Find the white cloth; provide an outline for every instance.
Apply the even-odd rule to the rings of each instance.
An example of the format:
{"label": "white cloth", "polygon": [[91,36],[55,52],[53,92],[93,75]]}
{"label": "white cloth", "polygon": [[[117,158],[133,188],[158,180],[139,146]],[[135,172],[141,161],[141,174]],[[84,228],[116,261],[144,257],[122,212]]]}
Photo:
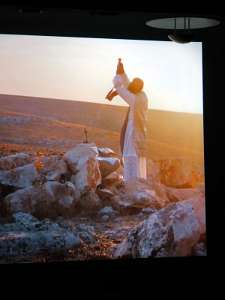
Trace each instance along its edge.
{"label": "white cloth", "polygon": [[129,84],[129,80],[126,74],[121,75],[116,75],[113,80],[114,87],[115,87],[118,93],[121,97],[123,99],[127,102],[130,107],[130,111],[129,113],[127,126],[125,134],[123,154],[124,166],[124,178],[126,182],[134,180],[138,178],[142,178],[146,179],[147,177],[146,161],[146,157],[139,157],[136,152],[133,135],[134,125],[134,106],[136,98],[134,94],[130,92],[127,88]]}

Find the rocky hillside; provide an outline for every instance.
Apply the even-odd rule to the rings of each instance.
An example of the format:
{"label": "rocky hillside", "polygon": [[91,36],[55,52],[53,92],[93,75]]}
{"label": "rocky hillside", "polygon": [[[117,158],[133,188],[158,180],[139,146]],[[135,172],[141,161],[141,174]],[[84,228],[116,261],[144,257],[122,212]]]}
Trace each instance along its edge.
{"label": "rocky hillside", "polygon": [[[199,179],[193,184],[193,170],[180,160],[171,160],[158,163],[149,160],[149,173],[148,180],[138,180],[129,184],[123,182],[121,163],[118,154],[109,148],[98,147],[94,144],[82,143],[70,149],[57,154],[33,153],[24,152],[2,156],[0,160],[0,259],[1,263],[66,260],[106,259],[166,256],[176,256],[205,255],[205,202],[204,183]],[[172,171],[180,175],[170,177]]]}
{"label": "rocky hillside", "polygon": [[[0,95],[0,122],[2,129],[0,137],[6,143],[23,144],[23,139],[29,137],[31,145],[54,146],[58,145],[67,147],[66,149],[73,147],[72,141],[79,143],[83,141],[83,128],[87,127],[90,142],[94,142],[99,146],[106,146],[111,148],[118,153],[119,149],[118,136],[124,120],[127,108],[110,104],[100,104],[96,103],[43,98],[8,95]],[[184,113],[155,110],[148,110],[148,132],[149,156],[152,159],[158,159],[179,157],[191,159],[203,165],[203,116],[199,114]],[[43,138],[40,133],[46,131],[46,134]]]}

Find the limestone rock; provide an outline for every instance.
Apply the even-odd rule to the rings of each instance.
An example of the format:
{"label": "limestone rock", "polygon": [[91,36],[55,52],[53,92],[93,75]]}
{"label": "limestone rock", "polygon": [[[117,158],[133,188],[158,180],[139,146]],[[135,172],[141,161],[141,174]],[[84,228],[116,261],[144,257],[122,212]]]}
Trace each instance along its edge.
{"label": "limestone rock", "polygon": [[102,206],[102,202],[97,194],[92,190],[86,192],[81,194],[81,196],[79,200],[79,208],[86,214],[95,214],[97,210],[99,210]]}
{"label": "limestone rock", "polygon": [[72,173],[71,181],[81,193],[87,190],[96,190],[96,188],[101,182],[101,174],[99,169],[99,165],[97,159],[98,152],[97,147],[93,144],[80,144],[76,146],[76,147],[69,151],[64,155],[64,159],[68,165],[69,168]]}
{"label": "limestone rock", "polygon": [[4,170],[4,171],[12,169],[23,166],[24,165],[31,163],[32,159],[31,156],[25,153],[18,153],[14,155],[11,155],[3,157],[0,158],[0,170]]}
{"label": "limestone rock", "polygon": [[104,178],[102,180],[103,185],[108,186],[118,186],[122,184],[124,182],[123,177],[122,175],[116,172],[113,172]]}
{"label": "limestone rock", "polygon": [[98,163],[99,161],[99,166],[101,173],[101,174],[103,178],[117,170],[120,166],[120,160],[118,158],[114,157],[97,157]]}
{"label": "limestone rock", "polygon": [[168,186],[178,188],[187,188],[196,187],[196,186],[204,181],[204,175],[203,171],[200,166],[195,165],[193,162],[187,159],[169,159],[165,160],[161,160],[156,163],[158,164],[160,171],[160,182]]}
{"label": "limestone rock", "polygon": [[119,195],[120,198],[119,203],[122,206],[127,207],[142,208],[149,207],[159,209],[165,206],[166,204],[166,200],[158,196],[155,190],[151,189],[149,185],[143,180],[138,180],[125,184],[124,188],[120,190]]}
{"label": "limestone rock", "polygon": [[96,191],[97,195],[104,201],[110,200],[114,197],[114,193],[110,190],[105,188],[101,189],[103,188],[98,188]]}
{"label": "limestone rock", "polygon": [[6,215],[12,215],[13,213],[20,212],[30,213],[37,216],[42,217],[63,215],[67,215],[69,213],[74,213],[76,204],[78,203],[79,194],[73,184],[69,182],[62,184],[58,182],[52,182],[47,182],[39,187],[32,186],[24,189],[19,190],[9,195],[4,199],[3,204],[3,213]]}
{"label": "limestone rock", "polygon": [[38,180],[39,175],[34,165],[33,164],[29,164],[24,166],[19,167],[6,171],[0,171],[0,183],[6,185],[12,186],[16,188],[24,188],[28,187],[32,185],[37,178]]}
{"label": "limestone rock", "polygon": [[100,157],[115,157],[119,158],[119,155],[112,150],[112,149],[105,147],[98,147],[98,152]]}
{"label": "limestone rock", "polygon": [[69,170],[68,170],[66,162],[58,156],[57,155],[53,155],[55,156],[45,157],[40,161],[42,164],[42,168],[40,171],[41,174],[45,176],[47,180],[50,180],[55,181],[53,180],[60,181],[63,177],[65,178],[69,177]]}
{"label": "limestone rock", "polygon": [[166,192],[168,197],[171,203],[172,202],[176,202],[188,199],[196,196],[200,194],[200,190],[197,188],[177,188],[165,187]]}
{"label": "limestone rock", "polygon": [[175,204],[171,204],[164,208],[152,214],[142,223],[130,231],[127,237],[117,247],[114,253],[115,257],[134,257],[132,258],[141,257],[157,257],[162,256],[166,257],[175,256],[186,256],[191,255],[192,247],[198,242],[200,235],[200,228],[199,223],[193,212],[192,205],[184,201]]}

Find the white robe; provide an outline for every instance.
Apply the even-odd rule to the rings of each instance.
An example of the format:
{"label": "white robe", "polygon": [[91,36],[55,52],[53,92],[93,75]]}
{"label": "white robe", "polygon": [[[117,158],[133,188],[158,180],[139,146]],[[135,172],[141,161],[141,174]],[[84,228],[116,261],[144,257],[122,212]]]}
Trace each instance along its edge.
{"label": "white robe", "polygon": [[125,73],[122,75],[116,75],[113,80],[114,86],[121,98],[125,100],[130,107],[130,111],[129,113],[127,126],[125,134],[123,154],[124,166],[124,180],[127,182],[132,181],[138,178],[142,178],[147,179],[147,174],[146,157],[141,157],[137,155],[136,151],[133,137],[134,123],[134,106],[136,99],[135,94],[131,93],[127,88],[129,84],[129,80]]}

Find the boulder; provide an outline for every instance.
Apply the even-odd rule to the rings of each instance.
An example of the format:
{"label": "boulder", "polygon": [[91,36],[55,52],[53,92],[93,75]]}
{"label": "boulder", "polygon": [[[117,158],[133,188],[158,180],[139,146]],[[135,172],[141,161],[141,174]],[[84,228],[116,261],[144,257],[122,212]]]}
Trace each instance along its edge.
{"label": "boulder", "polygon": [[19,167],[6,171],[0,171],[0,183],[4,185],[7,185],[12,186],[19,189],[20,188],[25,188],[31,186],[34,182],[34,181],[38,179],[39,175],[34,165],[33,164],[29,164],[24,166]]}
{"label": "boulder", "polygon": [[160,171],[160,182],[168,186],[178,188],[187,188],[196,187],[196,186],[204,181],[204,174],[202,168],[190,160],[186,159],[169,159],[165,160],[161,160],[156,163],[158,164]]}
{"label": "boulder", "polygon": [[32,159],[31,156],[25,153],[18,153],[14,155],[11,155],[3,157],[0,158],[0,170],[4,170],[5,171],[19,167],[20,167],[27,164],[31,163]]}
{"label": "boulder", "polygon": [[36,216],[41,217],[53,216],[72,214],[76,211],[75,207],[78,201],[79,195],[74,186],[71,182],[67,182],[64,184],[57,182],[50,181],[52,182],[47,182],[41,186],[37,187],[33,186],[23,189],[17,191],[9,195],[4,199],[2,213],[7,216],[17,212],[21,212],[30,213]]}
{"label": "boulder", "polygon": [[74,148],[66,153],[64,156],[64,160],[68,165],[69,169],[72,173],[71,181],[81,193],[86,192],[86,190],[96,190],[96,188],[101,182],[101,174],[99,168],[99,164],[97,160],[98,150],[95,144],[79,144]]}
{"label": "boulder", "polygon": [[193,212],[193,208],[191,204],[184,201],[177,203],[168,205],[168,206],[150,215],[146,220],[130,231],[128,235],[116,248],[114,254],[114,258],[123,257],[131,257],[135,258],[140,257],[140,258],[155,257],[186,256],[191,255],[193,246],[198,242],[200,235],[200,228],[199,223]]}
{"label": "boulder", "polygon": [[100,157],[115,157],[119,158],[119,155],[112,150],[112,149],[105,147],[98,147],[98,153]]}
{"label": "boulder", "polygon": [[169,200],[167,193],[166,186],[159,182],[154,180],[154,179],[149,178],[145,181],[141,179],[139,181],[146,185],[147,183],[147,187],[152,190],[154,190],[157,196],[163,201],[164,205],[169,204],[170,201]]}
{"label": "boulder", "polygon": [[123,177],[122,175],[116,172],[113,172],[107,176],[106,177],[102,179],[102,184],[105,186],[119,186],[124,183]]}
{"label": "boulder", "polygon": [[78,235],[68,228],[62,228],[59,224],[48,221],[49,220],[40,221],[28,214],[19,213],[19,214],[14,215],[15,222],[10,224],[0,225],[0,258],[6,260],[6,261],[13,257],[17,259],[26,257],[33,256],[40,254],[56,254],[61,253],[65,254],[69,249],[80,246],[80,239]]}
{"label": "boulder", "polygon": [[197,195],[184,201],[186,204],[190,204],[193,208],[193,212],[199,224],[199,228],[201,236],[205,235],[206,231],[206,216],[205,201],[205,197],[204,193],[201,193]]}
{"label": "boulder", "polygon": [[47,195],[44,195],[42,188],[39,188],[32,186],[26,188],[18,190],[15,192],[10,194],[4,198],[2,206],[2,215],[5,216],[12,216],[12,214],[19,212],[31,213],[31,214],[35,213],[36,209],[37,202],[40,201],[45,201],[43,200],[47,198]]}
{"label": "boulder", "polygon": [[166,201],[162,198],[157,195],[156,191],[150,188],[146,181],[142,180],[135,180],[135,181],[124,184],[126,185],[119,192],[119,204],[123,207],[132,208],[130,207],[137,208],[143,208],[147,207],[159,209],[165,206],[166,205]]}
{"label": "boulder", "polygon": [[88,214],[95,214],[102,206],[102,202],[97,194],[92,190],[88,191],[85,191],[87,192],[81,194],[81,196],[79,200],[79,207],[83,213]]}
{"label": "boulder", "polygon": [[96,191],[97,195],[99,196],[101,200],[105,201],[110,200],[114,197],[114,193],[110,190],[105,188],[98,188]]}
{"label": "boulder", "polygon": [[98,161],[101,174],[103,178],[117,170],[120,166],[120,160],[118,158],[114,157],[97,157],[97,161]]}
{"label": "boulder", "polygon": [[171,201],[169,202],[176,202],[191,198],[196,196],[200,194],[201,193],[199,189],[197,188],[177,188],[165,187],[165,190],[169,200]]}
{"label": "boulder", "polygon": [[47,180],[55,181],[59,181],[63,179],[63,178],[68,179],[70,178],[69,170],[68,170],[66,162],[60,157],[56,155],[52,155],[54,156],[46,157],[42,158],[40,161],[41,165],[42,163],[42,169],[41,167],[40,173],[45,176]]}
{"label": "boulder", "polygon": [[44,187],[49,195],[61,206],[65,208],[69,208],[73,206],[78,200],[80,196],[79,190],[78,192],[75,187],[71,182],[67,182],[64,184],[54,181],[50,181],[46,183],[45,182]]}

